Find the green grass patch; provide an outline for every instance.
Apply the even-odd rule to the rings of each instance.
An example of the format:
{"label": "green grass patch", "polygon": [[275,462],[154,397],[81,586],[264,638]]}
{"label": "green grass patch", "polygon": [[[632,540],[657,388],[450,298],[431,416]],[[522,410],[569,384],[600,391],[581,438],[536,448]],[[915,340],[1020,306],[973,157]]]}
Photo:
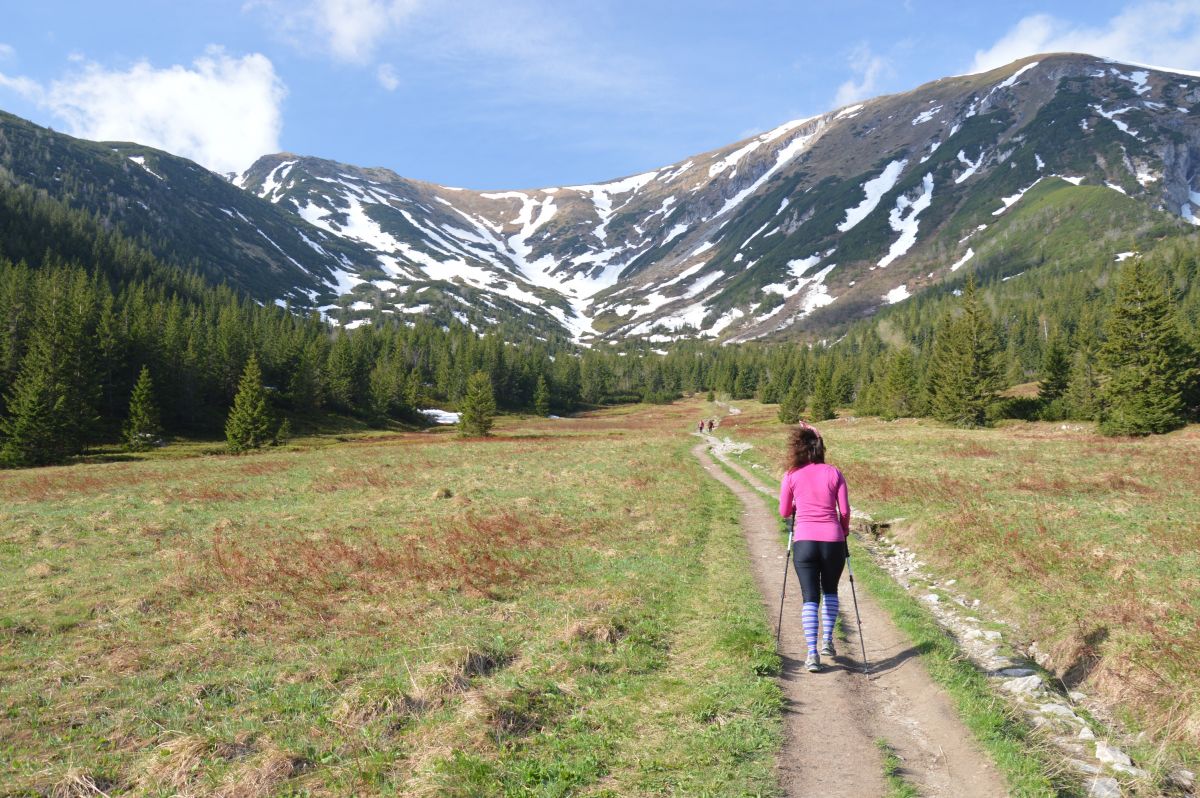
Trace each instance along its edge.
{"label": "green grass patch", "polygon": [[885,798],[919,798],[919,791],[904,776],[903,763],[894,750],[883,738],[876,740],[876,745],[882,756],[885,781],[888,791]]}
{"label": "green grass patch", "polygon": [[773,762],[781,740],[778,660],[746,562],[738,503],[724,491],[694,491],[706,478],[681,430],[695,408],[638,406],[576,420],[502,419],[496,439],[465,442],[440,434],[366,434],[244,456],[175,457],[0,473],[0,570],[15,577],[0,582],[0,794],[70,792],[90,783],[110,795],[212,793],[252,784],[263,794],[368,794],[514,796],[776,795]]}

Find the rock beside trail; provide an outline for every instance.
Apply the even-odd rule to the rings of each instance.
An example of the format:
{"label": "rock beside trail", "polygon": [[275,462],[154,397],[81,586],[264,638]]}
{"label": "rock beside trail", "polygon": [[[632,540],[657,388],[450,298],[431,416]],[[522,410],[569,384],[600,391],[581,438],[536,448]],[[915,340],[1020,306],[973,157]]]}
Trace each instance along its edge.
{"label": "rock beside trail", "polygon": [[1003,683],[1002,688],[1007,691],[1016,694],[1033,694],[1045,690],[1042,678],[1036,674],[1028,676],[1012,679]]}
{"label": "rock beside trail", "polygon": [[1115,765],[1132,766],[1132,762],[1129,756],[1119,749],[1110,745],[1105,741],[1101,741],[1096,743],[1096,757],[1102,762]]}
{"label": "rock beside trail", "polygon": [[1121,798],[1122,795],[1119,784],[1115,779],[1108,777],[1100,777],[1092,780],[1089,786],[1088,798]]}

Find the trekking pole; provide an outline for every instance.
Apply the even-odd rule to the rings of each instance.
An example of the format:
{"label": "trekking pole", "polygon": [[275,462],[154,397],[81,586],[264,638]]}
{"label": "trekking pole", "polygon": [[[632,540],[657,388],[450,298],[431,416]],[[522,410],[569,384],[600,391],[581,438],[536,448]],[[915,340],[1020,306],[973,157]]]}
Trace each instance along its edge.
{"label": "trekking pole", "polygon": [[785,567],[783,577],[783,581],[777,627],[777,650],[780,648],[783,610],[786,591],[786,586],[792,551],[792,541],[794,521],[794,514],[788,517],[787,521],[788,541],[787,554],[785,558]]}
{"label": "trekking pole", "polygon": [[847,539],[845,542],[846,550],[846,566],[852,593],[852,597],[856,616],[864,666],[864,674],[869,677],[870,668],[865,649],[865,640],[863,640],[861,618],[857,602],[853,573],[850,561],[850,550]]}

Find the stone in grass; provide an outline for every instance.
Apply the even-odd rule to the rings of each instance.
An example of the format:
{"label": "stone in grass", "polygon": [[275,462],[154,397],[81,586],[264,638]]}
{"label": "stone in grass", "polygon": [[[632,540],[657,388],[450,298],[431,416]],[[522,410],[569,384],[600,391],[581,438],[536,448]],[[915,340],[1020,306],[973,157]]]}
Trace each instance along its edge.
{"label": "stone in grass", "polygon": [[1047,703],[1039,705],[1039,709],[1042,713],[1055,716],[1076,723],[1083,723],[1082,719],[1077,716],[1069,707],[1058,703]]}
{"label": "stone in grass", "polygon": [[1190,790],[1195,785],[1196,777],[1195,773],[1189,770],[1184,769],[1180,769],[1175,771],[1170,775],[1170,779],[1175,783],[1185,789]]}
{"label": "stone in grass", "polygon": [[1032,669],[1021,667],[1007,667],[996,672],[996,676],[1007,678],[1022,678],[1034,675],[1036,672]]}
{"label": "stone in grass", "polygon": [[1016,694],[1027,694],[1031,695],[1040,692],[1044,690],[1044,685],[1041,677],[1035,674],[1030,676],[1012,679],[1006,682],[1001,685],[1004,690]]}
{"label": "stone in grass", "polygon": [[453,497],[453,493],[448,487],[441,487],[436,490],[434,494],[434,499],[447,499]]}
{"label": "stone in grass", "polygon": [[1086,740],[1095,740],[1095,735],[1090,727],[1085,726],[1081,728],[1078,734],[1079,739]]}
{"label": "stone in grass", "polygon": [[930,593],[921,597],[927,602],[935,604],[940,601],[940,596],[935,593]]}
{"label": "stone in grass", "polygon": [[1089,775],[1097,775],[1102,771],[1099,767],[1093,764],[1077,759],[1071,759],[1067,761],[1071,767],[1077,771]]}
{"label": "stone in grass", "polygon": [[1115,779],[1108,777],[1100,777],[1092,780],[1089,785],[1089,798],[1121,798],[1122,795],[1119,784]]}
{"label": "stone in grass", "polygon": [[1120,773],[1136,778],[1143,778],[1149,775],[1147,771],[1133,766],[1129,766],[1118,763],[1114,763],[1109,766],[1114,770]]}
{"label": "stone in grass", "polygon": [[1100,761],[1108,764],[1129,766],[1133,765],[1130,757],[1118,748],[1110,745],[1105,741],[1101,741],[1096,743],[1096,756]]}

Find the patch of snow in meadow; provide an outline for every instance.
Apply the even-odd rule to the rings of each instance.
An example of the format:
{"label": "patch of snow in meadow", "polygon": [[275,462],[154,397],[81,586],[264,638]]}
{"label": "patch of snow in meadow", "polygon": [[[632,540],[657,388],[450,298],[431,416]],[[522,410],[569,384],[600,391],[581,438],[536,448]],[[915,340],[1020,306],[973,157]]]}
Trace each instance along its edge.
{"label": "patch of snow in meadow", "polygon": [[713,248],[714,244],[710,241],[705,241],[690,252],[687,257],[689,258],[696,256]]}
{"label": "patch of snow in meadow", "polygon": [[862,104],[856,104],[844,108],[835,115],[834,119],[852,118],[858,114],[858,112],[865,106]]}
{"label": "patch of snow in meadow", "polygon": [[441,424],[446,425],[459,423],[461,417],[461,413],[446,411],[439,409],[432,408],[430,409],[422,409],[418,411],[435,424]]}
{"label": "patch of snow in meadow", "polygon": [[955,272],[974,256],[973,248],[968,248],[967,252],[956,262],[950,267],[950,272]]}
{"label": "patch of snow in meadow", "polygon": [[390,280],[376,280],[371,283],[382,291],[394,290],[398,290],[398,285]]}
{"label": "patch of snow in meadow", "polygon": [[[942,141],[938,140],[933,140],[927,153],[920,159],[919,163],[924,163],[930,159],[936,151],[940,148]],[[954,131],[950,132],[952,136]]]}
{"label": "patch of snow in meadow", "polygon": [[865,196],[863,200],[859,205],[847,210],[845,220],[838,225],[838,231],[847,232],[868,216],[877,206],[884,195],[894,187],[907,163],[907,159],[901,159],[890,162],[879,176],[866,181],[862,186]]}
{"label": "patch of snow in meadow", "polygon": [[918,232],[918,217],[922,211],[929,207],[932,201],[933,187],[933,174],[928,172],[922,180],[922,193],[914,200],[909,200],[906,195],[898,197],[896,204],[889,214],[889,223],[894,231],[900,232],[900,237],[892,244],[887,255],[879,261],[878,267],[885,268],[908,251],[915,244]]}
{"label": "patch of snow in meadow", "polygon": [[375,307],[372,303],[364,301],[355,301],[350,307],[351,310],[356,311],[367,311],[371,310]]}
{"label": "patch of snow in meadow", "polygon": [[1039,154],[1035,153],[1035,163],[1037,171],[1042,171],[1045,165]]}
{"label": "patch of snow in meadow", "polygon": [[902,284],[886,293],[882,298],[889,304],[894,304],[904,300],[910,297],[906,285]]}
{"label": "patch of snow in meadow", "polygon": [[356,319],[344,325],[344,329],[349,330],[355,329],[359,327],[370,323],[369,319]]}
{"label": "patch of snow in meadow", "polygon": [[777,215],[787,208],[789,203],[789,197],[784,197],[781,202],[780,205],[775,213]]}
{"label": "patch of snow in meadow", "polygon": [[1075,176],[1053,175],[1073,185],[1078,186],[1086,179],[1082,176]]}
{"label": "patch of snow in meadow", "polygon": [[1129,251],[1116,254],[1115,258],[1115,262],[1119,263],[1137,254],[1135,251]]}
{"label": "patch of snow in meadow", "polygon": [[1106,181],[1105,184],[1107,187],[1122,194],[1122,195],[1126,195],[1127,193],[1125,189],[1115,184]]}

